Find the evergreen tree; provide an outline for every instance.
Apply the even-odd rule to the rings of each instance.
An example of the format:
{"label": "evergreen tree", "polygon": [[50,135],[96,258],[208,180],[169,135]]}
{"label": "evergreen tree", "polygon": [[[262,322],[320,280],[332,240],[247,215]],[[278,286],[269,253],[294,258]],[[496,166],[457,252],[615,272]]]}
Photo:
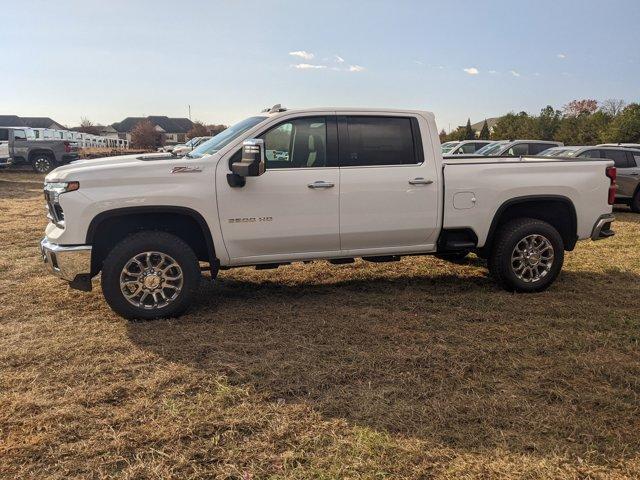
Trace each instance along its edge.
{"label": "evergreen tree", "polygon": [[476,138],[475,133],[471,126],[470,119],[468,119],[465,130],[465,140],[473,140]]}
{"label": "evergreen tree", "polygon": [[479,135],[479,139],[485,140],[489,140],[490,138],[490,133],[488,125],[486,119],[485,120]]}

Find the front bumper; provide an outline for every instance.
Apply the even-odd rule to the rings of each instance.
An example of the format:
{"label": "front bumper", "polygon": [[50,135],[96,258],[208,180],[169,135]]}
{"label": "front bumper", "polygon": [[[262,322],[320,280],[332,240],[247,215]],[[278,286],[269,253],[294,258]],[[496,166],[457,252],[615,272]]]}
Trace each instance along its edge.
{"label": "front bumper", "polygon": [[591,238],[593,240],[598,240],[611,237],[616,234],[611,228],[611,223],[614,221],[615,217],[613,214],[604,214],[599,217],[593,228]]}
{"label": "front bumper", "polygon": [[92,247],[88,245],[70,246],[63,246],[51,243],[44,237],[40,244],[40,248],[43,261],[49,272],[58,277],[71,283],[73,287],[85,290],[90,289],[91,269],[91,257]]}

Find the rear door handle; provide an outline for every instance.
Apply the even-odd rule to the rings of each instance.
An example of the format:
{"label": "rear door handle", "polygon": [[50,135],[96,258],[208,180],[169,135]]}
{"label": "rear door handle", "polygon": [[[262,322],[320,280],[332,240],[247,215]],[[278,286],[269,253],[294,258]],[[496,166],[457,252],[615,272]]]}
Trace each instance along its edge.
{"label": "rear door handle", "polygon": [[416,177],[418,178],[411,179],[409,180],[409,184],[414,185],[429,185],[433,183],[433,180],[426,179],[422,177]]}
{"label": "rear door handle", "polygon": [[334,187],[334,183],[322,181],[317,181],[312,183],[308,184],[308,188],[319,189],[327,188],[331,188]]}

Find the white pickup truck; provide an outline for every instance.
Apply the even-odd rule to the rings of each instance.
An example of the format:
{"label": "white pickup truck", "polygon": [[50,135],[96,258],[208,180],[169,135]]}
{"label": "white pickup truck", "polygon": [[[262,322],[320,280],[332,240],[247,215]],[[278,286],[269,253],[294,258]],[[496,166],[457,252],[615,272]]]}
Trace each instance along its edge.
{"label": "white pickup truck", "polygon": [[111,308],[125,318],[152,318],[181,315],[192,302],[203,268],[209,268],[214,279],[219,269],[246,266],[269,268],[292,262],[325,259],[334,264],[351,263],[356,256],[373,262],[394,261],[406,255],[436,254],[444,258],[460,258],[471,251],[488,260],[489,269],[499,283],[510,291],[537,292],[547,288],[560,273],[565,251],[573,250],[578,240],[611,237],[617,173],[611,160],[565,159],[543,157],[472,158],[443,161],[434,115],[424,111],[322,108],[290,111],[277,107],[232,126],[182,158],[167,156],[126,156],[74,162],[48,173],[44,187],[50,219],[41,247],[43,259],[52,273],[82,290],[91,290],[91,279],[101,273],[102,291]]}

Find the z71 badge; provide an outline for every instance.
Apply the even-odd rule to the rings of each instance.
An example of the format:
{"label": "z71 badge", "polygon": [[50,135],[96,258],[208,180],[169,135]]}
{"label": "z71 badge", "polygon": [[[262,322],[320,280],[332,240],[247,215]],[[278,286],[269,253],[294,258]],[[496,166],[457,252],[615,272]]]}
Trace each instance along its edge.
{"label": "z71 badge", "polygon": [[201,167],[195,166],[177,166],[172,168],[171,172],[172,174],[181,173],[198,173],[202,172],[202,171]]}
{"label": "z71 badge", "polygon": [[269,217],[250,217],[236,218],[232,218],[228,219],[229,224],[230,223],[246,223],[265,222],[269,222],[273,220],[273,217],[267,216]]}

